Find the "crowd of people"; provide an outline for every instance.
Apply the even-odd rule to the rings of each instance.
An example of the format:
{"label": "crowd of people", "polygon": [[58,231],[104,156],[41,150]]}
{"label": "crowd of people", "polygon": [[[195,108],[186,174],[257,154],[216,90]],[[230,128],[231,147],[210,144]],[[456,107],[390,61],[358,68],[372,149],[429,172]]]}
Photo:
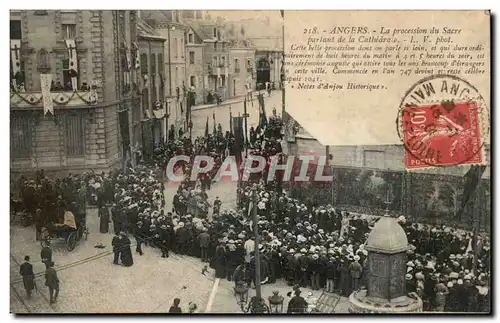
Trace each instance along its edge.
{"label": "crowd of people", "polygon": [[[265,176],[259,176],[245,186],[238,186],[238,209],[224,209],[217,197],[210,205],[206,191],[211,189],[213,174],[202,175],[195,181],[190,181],[191,165],[183,163],[178,166],[186,179],[179,186],[172,202],[172,210],[165,210],[164,187],[165,167],[171,157],[181,154],[192,156],[211,153],[217,162],[235,151],[234,136],[229,132],[223,135],[220,125],[213,135],[198,138],[193,142],[189,139],[172,140],[155,150],[155,161],[121,171],[98,175],[93,173],[74,175],[52,182],[46,178],[33,181],[21,180],[24,184],[22,196],[25,207],[29,212],[41,211],[45,217],[54,216],[52,209],[83,205],[87,202],[96,203],[99,209],[100,231],[107,234],[111,221],[116,235],[113,239],[114,261],[130,267],[133,263],[130,240],[126,235],[133,235],[136,242],[135,251],[142,256],[144,244],[159,248],[164,259],[170,252],[200,258],[214,269],[216,277],[255,286],[256,275],[254,230],[258,226],[261,280],[263,284],[271,284],[282,278],[291,286],[308,287],[347,296],[353,291],[366,286],[368,270],[367,258],[368,254],[364,244],[379,217],[352,213],[331,205],[309,206],[294,198],[285,190],[276,188],[275,183],[266,183]],[[423,299],[425,311],[468,312],[490,311],[490,243],[488,238],[459,229],[443,226],[432,226],[407,220],[402,215],[397,219],[407,234],[410,245],[407,255],[406,289],[419,295]],[[270,157],[281,153],[281,133],[279,124],[271,119],[266,129],[251,129],[249,141],[250,153]],[[258,223],[253,223],[250,206],[257,207]],[[250,202],[254,193],[258,199],[256,205]],[[209,207],[214,210],[209,218]]]}

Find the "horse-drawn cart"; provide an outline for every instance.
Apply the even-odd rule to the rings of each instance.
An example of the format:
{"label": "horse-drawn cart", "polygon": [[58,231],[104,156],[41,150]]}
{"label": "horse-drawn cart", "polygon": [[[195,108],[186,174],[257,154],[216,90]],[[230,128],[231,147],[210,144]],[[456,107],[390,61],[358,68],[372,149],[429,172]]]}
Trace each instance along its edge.
{"label": "horse-drawn cart", "polygon": [[41,244],[43,248],[45,246],[53,239],[64,241],[66,249],[71,252],[82,238],[87,240],[88,234],[88,228],[86,225],[85,216],[76,216],[71,212],[67,210],[64,214],[64,223],[48,224],[46,227],[42,228],[41,237]]}

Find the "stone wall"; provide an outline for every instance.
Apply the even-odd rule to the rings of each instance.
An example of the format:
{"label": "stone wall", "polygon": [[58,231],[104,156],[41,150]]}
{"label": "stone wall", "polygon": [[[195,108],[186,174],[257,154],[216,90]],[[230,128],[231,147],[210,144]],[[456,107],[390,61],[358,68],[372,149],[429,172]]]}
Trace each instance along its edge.
{"label": "stone wall", "polygon": [[[231,48],[229,54],[229,63],[230,75],[228,87],[229,89],[228,93],[230,97],[236,97],[241,96],[246,94],[246,89],[245,85],[249,79],[250,83],[253,87],[253,70],[249,71],[247,69],[247,60],[250,59],[253,61],[255,56],[255,50],[248,48]],[[235,69],[236,59],[238,59],[239,71]]]}
{"label": "stone wall", "polygon": [[[90,168],[97,169],[109,169],[119,165],[121,158],[121,138],[119,130],[117,110],[120,104],[127,108],[134,95],[133,91],[122,93],[122,85],[120,53],[123,46],[119,44],[120,37],[125,40],[130,48],[136,36],[136,13],[132,11],[89,10],[77,11],[66,10],[52,11],[48,10],[46,15],[35,15],[33,10],[11,13],[11,19],[21,20],[22,38],[22,48],[21,57],[25,67],[26,83],[26,91],[40,92],[40,87],[37,54],[43,48],[49,53],[51,73],[55,82],[62,81],[62,60],[68,56],[64,40],[63,24],[76,24],[76,41],[80,79],[80,83],[97,84],[98,103],[94,105],[79,105],[69,104],[65,106],[55,104],[54,115],[43,116],[43,108],[38,101],[27,109],[34,111],[38,120],[33,127],[31,158],[11,159],[11,170],[15,172],[29,172],[43,167],[48,173],[62,170],[75,172]],[[65,130],[64,115],[71,110],[82,111],[85,116],[84,127],[84,156],[76,158],[67,157],[65,146]],[[10,107],[13,114],[18,110],[27,110],[14,105]]]}
{"label": "stone wall", "polygon": [[[186,74],[187,86],[191,86],[191,77],[194,76],[195,78],[194,86],[196,91],[196,104],[202,104],[205,86],[204,82],[203,61],[203,54],[204,46],[201,44],[186,44]],[[194,52],[194,63],[191,65],[190,58],[190,52]]]}

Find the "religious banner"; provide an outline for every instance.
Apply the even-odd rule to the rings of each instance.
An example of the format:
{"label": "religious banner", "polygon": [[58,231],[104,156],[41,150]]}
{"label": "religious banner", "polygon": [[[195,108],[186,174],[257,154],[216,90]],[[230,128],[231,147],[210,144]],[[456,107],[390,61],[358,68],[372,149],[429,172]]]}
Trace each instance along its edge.
{"label": "religious banner", "polygon": [[132,64],[130,50],[126,44],[125,45],[125,56],[126,62],[124,70],[124,84],[126,85],[130,85],[131,83],[131,76]]}
{"label": "religious banner", "polygon": [[134,58],[135,56],[134,62],[135,60],[134,65],[135,69],[139,69],[140,67],[140,61],[139,48],[137,44],[138,43],[133,42],[134,52]]}
{"label": "religious banner", "polygon": [[50,112],[53,116],[54,114],[53,104],[52,97],[50,91],[52,79],[52,75],[50,74],[40,74],[40,80],[42,96],[43,101],[44,115],[48,112]]}
{"label": "religious banner", "polygon": [[12,81],[15,89],[20,85],[17,81],[19,79],[18,77],[21,73],[21,63],[20,56],[21,44],[21,40],[19,39],[13,39],[15,40],[10,40],[11,57],[12,65],[12,72],[13,76]]}
{"label": "religious banner", "polygon": [[68,50],[68,64],[69,74],[71,78],[71,83],[73,91],[77,91],[78,89],[78,65],[77,56],[76,45],[75,40],[71,39],[67,39],[66,41],[65,39],[66,46]]}

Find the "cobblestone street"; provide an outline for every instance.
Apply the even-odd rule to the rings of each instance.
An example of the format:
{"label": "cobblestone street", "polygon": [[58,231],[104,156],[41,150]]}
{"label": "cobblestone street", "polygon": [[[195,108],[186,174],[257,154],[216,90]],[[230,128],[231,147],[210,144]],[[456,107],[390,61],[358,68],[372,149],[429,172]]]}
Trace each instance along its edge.
{"label": "cobblestone street", "polygon": [[[53,254],[56,270],[63,266],[57,273],[61,282],[59,299],[53,306],[49,305],[48,288],[44,286],[43,276],[35,280],[39,291],[34,291],[31,300],[27,300],[19,272],[19,264],[22,263],[25,255],[31,256],[35,274],[45,271],[45,267],[40,259],[40,244],[35,239],[34,227],[25,228],[13,223],[10,230],[11,242],[11,259],[10,264],[11,278],[11,305],[10,309],[12,313],[91,313],[95,312],[106,313],[150,313],[167,312],[175,297],[180,297],[183,311],[187,311],[188,302],[195,302],[200,309],[204,309],[213,284],[211,273],[206,276],[201,275],[202,264],[198,259],[173,255],[169,259],[161,258],[159,250],[145,247],[143,257],[134,252],[134,265],[128,268],[112,264],[111,242],[112,234],[99,234],[97,213],[96,209],[89,209],[87,219],[90,232],[87,241],[83,241],[71,252],[65,251],[62,241],[53,241]],[[107,248],[101,249],[93,247],[101,242]]]}
{"label": "cobblestone street", "polygon": [[[209,312],[212,313],[242,313],[236,301],[233,290],[234,282],[230,282],[225,279],[221,279],[219,282],[217,292],[215,296]],[[288,286],[284,280],[278,280],[276,283],[268,285],[266,284],[262,285],[262,297],[267,301],[268,297],[272,296],[274,291],[279,291],[280,295],[285,298],[283,307],[283,311],[286,312],[290,297],[285,296],[287,293],[292,291],[292,287]],[[345,297],[341,297],[335,308],[335,313],[348,313],[348,299]],[[302,293],[301,296],[306,297],[309,292],[313,292],[313,297],[318,299],[321,294],[321,291],[314,291],[308,288],[301,288]],[[253,296],[255,296],[255,289],[249,289],[249,299]]]}

